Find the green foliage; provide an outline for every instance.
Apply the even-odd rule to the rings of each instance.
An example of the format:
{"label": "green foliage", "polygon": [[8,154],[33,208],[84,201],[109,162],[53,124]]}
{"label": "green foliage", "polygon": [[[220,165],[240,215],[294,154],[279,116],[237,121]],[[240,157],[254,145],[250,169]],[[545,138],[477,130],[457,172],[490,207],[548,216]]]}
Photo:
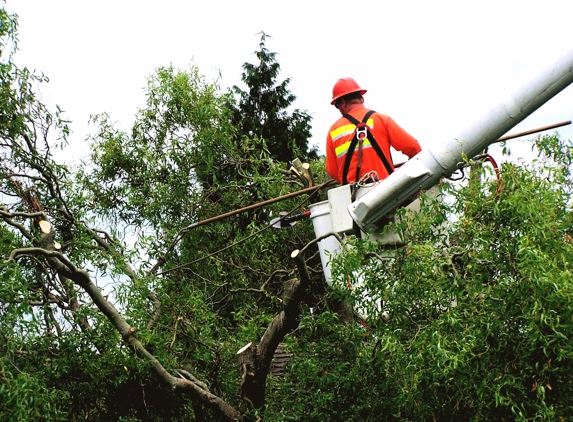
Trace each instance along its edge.
{"label": "green foliage", "polygon": [[307,112],[296,109],[289,114],[288,108],[293,104],[297,97],[288,90],[289,78],[278,84],[277,79],[280,72],[280,65],[276,60],[277,53],[269,51],[265,44],[269,35],[262,31],[259,45],[260,50],[255,52],[259,64],[244,63],[243,67],[242,82],[246,84],[248,89],[244,91],[238,86],[233,86],[233,92],[239,96],[238,105],[233,107],[235,120],[241,138],[258,138],[265,141],[265,145],[271,157],[282,162],[289,163],[295,158],[318,159],[318,154],[316,149],[309,150],[308,140],[311,135],[311,122],[312,118]]}
{"label": "green foliage", "polygon": [[0,369],[2,377],[0,384],[0,410],[1,414],[0,418],[5,421],[42,421],[46,420],[57,421],[65,421],[69,420],[69,414],[58,404],[66,400],[66,393],[60,390],[47,388],[40,377],[34,377],[29,374],[15,371],[14,372],[5,370],[5,366],[12,365],[8,359],[2,359],[0,362]]}
{"label": "green foliage", "polygon": [[[297,197],[193,227],[193,223],[301,189],[301,180],[283,168],[286,151],[305,151],[310,117],[283,114],[295,98],[286,90],[287,80],[273,89],[279,68],[275,55],[265,48],[266,34],[261,36],[260,66],[245,65],[244,81],[256,96],[242,96],[238,104],[192,66],[185,71],[164,66],[148,79],[146,106],[140,110],[130,134],[117,129],[107,115],[96,115],[91,157],[80,170],[66,167],[54,160],[52,136],[64,147],[69,135],[65,119],[39,102],[35,87],[47,80],[14,65],[16,19],[0,11],[3,60],[0,64],[0,138],[1,142],[0,183],[5,203],[0,206],[0,420],[144,421],[219,420],[210,405],[214,399],[174,391],[171,379],[190,379],[246,416],[271,421],[488,420],[565,420],[573,414],[572,353],[573,319],[571,179],[572,147],[555,135],[535,140],[541,158],[530,166],[503,165],[499,182],[476,165],[469,183],[442,186],[446,202],[423,196],[421,212],[410,216],[400,211],[394,228],[405,241],[396,249],[357,239],[346,242],[345,252],[333,260],[334,287],[325,287],[317,252],[305,251],[312,285],[304,298],[299,326],[285,338],[287,352],[293,353],[283,376],[268,378],[266,408],[253,410],[237,394],[243,373],[237,362],[237,351],[250,341],[257,344],[273,318],[283,310],[283,283],[300,276],[288,255],[314,239],[310,220],[304,220],[287,230],[270,229],[267,224],[282,211],[300,212],[308,207],[309,197]],[[364,318],[349,324],[336,304],[351,304]],[[310,168],[320,181],[324,174],[323,162],[313,161]],[[40,222],[51,221],[53,231],[40,231]],[[272,136],[286,131],[290,136],[281,140]]]}
{"label": "green foliage", "polygon": [[368,365],[370,359],[372,336],[361,325],[346,324],[335,314],[327,311],[322,313],[305,315],[297,332],[289,341],[289,349],[294,355],[288,367],[288,372],[278,385],[271,389],[272,398],[266,416],[266,420],[275,421],[287,420],[332,421],[365,420],[380,420],[381,411],[387,406],[382,396],[372,400],[379,393],[380,379],[379,374],[369,370]]}
{"label": "green foliage", "polygon": [[[2,63],[10,62],[11,55],[17,48],[17,40],[16,36],[17,32],[17,20],[15,16],[11,15],[3,8],[0,11],[0,57],[3,57]],[[5,56],[8,52],[8,57]]]}
{"label": "green foliage", "polygon": [[228,150],[233,148],[233,128],[229,125],[230,113],[225,106],[226,100],[216,84],[207,82],[194,65],[187,71],[172,68],[160,68],[148,79],[147,106],[139,111],[131,135],[116,129],[106,114],[95,116],[93,121],[98,127],[97,133],[92,137],[93,154],[86,166],[90,170],[80,180],[91,190],[91,198],[98,198],[94,205],[98,206],[97,211],[111,215],[118,215],[123,221],[140,225],[146,223],[163,227],[176,227],[183,220],[194,220],[198,212],[202,185],[216,185],[219,172],[215,165],[223,166],[222,162],[232,153]]}
{"label": "green foliage", "polygon": [[[288,200],[217,221],[195,229],[181,230],[190,224],[269,199],[290,193],[303,187],[298,179],[270,160],[267,150],[258,147],[263,140],[244,136],[239,143],[230,119],[232,97],[221,93],[216,82],[207,82],[195,66],[188,70],[159,68],[149,79],[147,106],[139,111],[131,134],[117,130],[107,115],[95,116],[97,130],[92,139],[93,155],[77,179],[84,199],[90,201],[90,214],[114,225],[130,226],[137,234],[133,251],[145,251],[145,258],[140,262],[138,280],[121,282],[114,292],[131,325],[138,327],[138,337],[164,365],[175,368],[182,367],[207,383],[212,392],[236,405],[237,381],[240,377],[236,363],[236,351],[250,341],[256,342],[274,315],[281,309],[282,283],[296,275],[293,263],[285,259],[294,250],[313,238],[310,221],[300,222],[290,230],[269,229],[268,222],[282,211],[301,212],[309,201],[303,197]],[[154,291],[161,303],[162,311],[151,329],[145,328],[152,312],[148,297]],[[120,263],[107,258],[98,267],[121,274]],[[158,258],[164,261],[157,275],[146,273]],[[319,265],[318,257],[313,257],[312,264]],[[120,236],[112,226],[111,233]],[[141,260],[142,253],[132,258]]]}
{"label": "green foliage", "polygon": [[[573,334],[572,279],[573,250],[569,171],[571,146],[550,135],[537,141],[540,151],[551,152],[550,157],[527,167],[504,164],[499,181],[445,187],[451,207],[428,198],[420,213],[396,225],[406,244],[394,251],[383,250],[379,245],[358,241],[334,264],[341,292],[361,310],[367,310],[366,329],[355,326],[342,327],[333,319],[322,321],[323,316],[306,315],[291,347],[294,356],[284,390],[291,387],[291,395],[282,395],[276,411],[281,417],[311,415],[304,420],[566,420],[573,411],[571,372],[573,368],[573,350],[570,339]],[[347,291],[347,280],[353,280],[354,291]]]}

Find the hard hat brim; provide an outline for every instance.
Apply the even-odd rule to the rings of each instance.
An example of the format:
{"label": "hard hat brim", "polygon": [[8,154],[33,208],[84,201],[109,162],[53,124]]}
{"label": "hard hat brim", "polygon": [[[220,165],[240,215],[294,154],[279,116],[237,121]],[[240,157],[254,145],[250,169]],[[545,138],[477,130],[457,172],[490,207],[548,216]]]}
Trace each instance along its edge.
{"label": "hard hat brim", "polygon": [[339,99],[349,94],[357,92],[360,92],[360,95],[364,95],[367,91],[366,89],[361,89],[359,90],[351,91],[343,93],[332,99],[331,104],[332,105],[334,105],[338,100]]}

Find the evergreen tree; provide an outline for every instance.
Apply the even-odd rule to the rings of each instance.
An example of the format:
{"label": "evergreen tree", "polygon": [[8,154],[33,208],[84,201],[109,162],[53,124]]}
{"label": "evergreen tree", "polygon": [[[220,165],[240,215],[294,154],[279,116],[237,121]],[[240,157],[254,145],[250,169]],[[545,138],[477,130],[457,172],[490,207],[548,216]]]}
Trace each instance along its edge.
{"label": "evergreen tree", "polygon": [[255,64],[244,62],[242,80],[247,85],[247,90],[243,91],[237,86],[233,86],[233,92],[239,96],[238,105],[234,107],[234,121],[239,130],[239,138],[244,137],[251,138],[256,137],[263,140],[266,144],[266,148],[273,159],[287,163],[298,157],[315,160],[318,156],[316,148],[309,150],[308,140],[311,135],[311,122],[312,118],[307,112],[295,109],[290,115],[288,109],[297,98],[288,89],[290,77],[278,84],[277,78],[280,72],[280,65],[276,60],[277,53],[269,51],[266,45],[268,34],[261,32],[260,37],[259,50],[255,54],[259,62]]}

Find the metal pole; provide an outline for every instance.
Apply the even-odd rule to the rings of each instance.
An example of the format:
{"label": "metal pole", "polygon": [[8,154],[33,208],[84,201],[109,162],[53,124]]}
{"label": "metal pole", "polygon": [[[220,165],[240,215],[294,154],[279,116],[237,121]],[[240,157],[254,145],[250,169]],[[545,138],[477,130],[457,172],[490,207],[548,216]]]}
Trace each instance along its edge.
{"label": "metal pole", "polygon": [[502,142],[507,140],[516,138],[544,131],[553,129],[572,124],[571,120],[561,122],[533,129],[504,136],[500,138],[494,142]]}
{"label": "metal pole", "polygon": [[210,218],[194,223],[182,229],[182,233],[194,228],[202,226],[234,215],[281,201],[307,193],[314,193],[320,189],[331,185],[335,183],[334,179],[320,185],[307,188],[265,201],[258,203]]}

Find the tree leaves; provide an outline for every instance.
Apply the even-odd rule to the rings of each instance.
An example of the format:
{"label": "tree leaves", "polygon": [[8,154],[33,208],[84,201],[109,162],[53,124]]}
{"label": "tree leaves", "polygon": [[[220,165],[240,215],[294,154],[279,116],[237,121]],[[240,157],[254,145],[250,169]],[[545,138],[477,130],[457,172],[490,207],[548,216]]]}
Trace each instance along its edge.
{"label": "tree leaves", "polygon": [[[293,250],[300,250],[315,237],[308,219],[284,230],[269,229],[268,223],[283,211],[301,212],[308,206],[308,197],[293,198],[193,229],[193,223],[301,189],[301,181],[282,163],[307,150],[310,117],[304,112],[286,113],[295,98],[288,90],[289,79],[277,84],[280,67],[262,32],[257,65],[245,63],[243,78],[249,92],[235,89],[239,101],[202,76],[194,65],[185,70],[161,66],[148,80],[146,101],[129,133],[119,130],[109,115],[93,116],[92,154],[81,169],[66,168],[54,159],[52,133],[68,136],[66,121],[39,102],[33,84],[45,81],[5,59],[0,75],[1,186],[6,203],[0,208],[0,249],[5,260],[0,275],[0,408],[5,418],[33,420],[182,420],[250,417],[255,412],[268,421],[299,420],[495,420],[567,418],[573,412],[572,387],[573,285],[572,281],[571,146],[556,136],[536,139],[541,156],[532,166],[503,164],[499,182],[475,165],[470,181],[443,186],[442,196],[423,196],[420,214],[408,215],[398,210],[395,229],[405,241],[395,249],[361,240],[347,240],[347,251],[333,259],[334,288],[325,287],[318,255],[306,249],[310,288],[301,303],[283,294],[284,286],[296,286],[297,266],[288,258]],[[247,373],[238,366],[236,352],[248,342],[255,348],[273,320],[279,324],[287,307],[291,317],[300,315],[300,322],[288,320],[294,330],[284,339],[290,358],[282,378],[268,378],[265,409],[249,410],[248,400],[239,397],[238,384]],[[341,304],[353,306],[363,316],[350,324]],[[2,36],[14,35],[6,15],[1,12]],[[311,174],[324,176],[323,162],[311,161]]]}
{"label": "tree leaves", "polygon": [[288,89],[290,77],[277,84],[277,78],[280,72],[280,66],[276,58],[277,53],[272,52],[266,48],[268,34],[261,31],[260,50],[255,52],[259,64],[244,63],[243,68],[242,80],[247,86],[247,91],[243,91],[240,87],[234,86],[232,92],[239,96],[238,106],[234,107],[233,121],[239,129],[239,137],[256,138],[265,140],[270,157],[284,163],[289,163],[295,158],[318,159],[317,151],[313,149],[309,150],[308,140],[311,135],[311,124],[312,117],[307,112],[296,109],[290,114],[287,110],[297,98]]}

